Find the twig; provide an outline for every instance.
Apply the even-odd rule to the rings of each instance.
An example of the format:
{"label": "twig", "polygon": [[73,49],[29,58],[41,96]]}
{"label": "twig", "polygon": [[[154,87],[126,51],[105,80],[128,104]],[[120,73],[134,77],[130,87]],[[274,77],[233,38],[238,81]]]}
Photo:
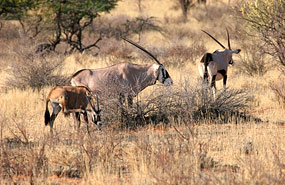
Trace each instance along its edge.
{"label": "twig", "polygon": [[173,125],[173,127],[178,134],[184,139],[189,140],[189,137],[184,136],[181,132],[179,132],[177,128]]}

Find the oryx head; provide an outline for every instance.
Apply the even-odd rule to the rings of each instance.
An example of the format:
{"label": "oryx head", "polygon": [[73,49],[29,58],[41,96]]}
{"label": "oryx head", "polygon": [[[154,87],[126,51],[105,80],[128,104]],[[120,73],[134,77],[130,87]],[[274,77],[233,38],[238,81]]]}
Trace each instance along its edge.
{"label": "oryx head", "polygon": [[161,63],[158,69],[158,75],[157,80],[163,84],[169,86],[167,85],[171,85],[173,84],[173,80],[171,78],[169,74],[162,64]]}
{"label": "oryx head", "polygon": [[233,65],[234,63],[232,56],[233,53],[237,54],[242,50],[240,49],[233,50],[231,49],[229,33],[227,29],[226,28],[228,40],[228,47],[227,49],[224,45],[223,46],[220,42],[207,32],[203,30],[202,31],[212,38],[215,41],[225,50],[221,51],[218,51],[218,50],[213,53],[219,53],[222,57],[226,63]]}
{"label": "oryx head", "polygon": [[157,71],[158,69],[158,75],[156,80],[157,80],[163,84],[169,86],[167,85],[172,85],[173,83],[173,81],[168,72],[165,68],[158,60],[155,56],[141,46],[136,43],[134,43],[134,42],[122,37],[122,39],[123,39],[133,45],[137,47],[148,54],[150,56],[157,62],[158,66]]}
{"label": "oryx head", "polygon": [[97,111],[95,108],[92,103],[92,98],[94,97],[92,93],[89,91],[88,90],[86,94],[87,98],[87,99],[91,108],[92,109],[87,109],[87,114],[92,117],[92,122],[96,124],[96,125],[100,127],[104,124],[101,122],[101,118],[100,113],[101,111],[99,107],[99,102],[98,95],[96,95],[97,109]]}

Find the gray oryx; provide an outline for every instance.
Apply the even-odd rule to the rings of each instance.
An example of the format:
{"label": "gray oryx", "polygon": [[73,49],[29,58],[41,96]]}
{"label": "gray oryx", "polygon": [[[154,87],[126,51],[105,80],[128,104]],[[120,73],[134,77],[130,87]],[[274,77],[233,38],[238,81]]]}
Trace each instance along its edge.
{"label": "gray oryx", "polygon": [[223,85],[224,89],[226,88],[227,76],[228,65],[230,64],[233,65],[234,63],[232,56],[233,53],[237,54],[241,51],[240,49],[232,50],[230,44],[230,40],[228,30],[225,31],[227,31],[228,43],[228,48],[227,48],[221,44],[221,43],[208,33],[206,31],[202,30],[205,33],[218,43],[224,50],[220,51],[217,50],[213,53],[206,53],[202,58],[198,66],[198,69],[201,77],[204,81],[209,82],[211,87],[216,91],[216,81],[223,79]]}
{"label": "gray oryx", "polygon": [[92,92],[101,93],[110,93],[109,96],[115,96],[119,95],[121,105],[127,96],[129,106],[132,105],[132,101],[135,96],[147,87],[155,84],[157,80],[165,85],[169,85],[173,84],[173,80],[171,78],[169,74],[162,64],[149,52],[142,47],[135,43],[125,38],[121,38],[133,45],[137,47],[145,52],[155,60],[158,64],[144,65],[139,65],[126,62],[113,65],[105,68],[93,69],[83,69],[78,71],[72,76],[71,81],[72,86],[85,86],[89,88]]}
{"label": "gray oryx", "polygon": [[[92,121],[99,126],[103,125],[100,118],[100,113],[98,97],[97,95],[97,111],[91,102],[92,94],[86,87],[81,86],[77,87],[69,86],[55,86],[49,93],[46,99],[46,108],[44,118],[45,116],[45,125],[50,125],[50,131],[52,132],[54,121],[61,110],[66,117],[71,113],[75,113],[75,119],[78,124],[78,129],[80,126],[80,114],[84,114],[84,118],[87,123],[87,129],[89,134],[88,123],[88,115],[92,116]],[[48,105],[49,101],[52,106],[52,115],[50,116]]]}

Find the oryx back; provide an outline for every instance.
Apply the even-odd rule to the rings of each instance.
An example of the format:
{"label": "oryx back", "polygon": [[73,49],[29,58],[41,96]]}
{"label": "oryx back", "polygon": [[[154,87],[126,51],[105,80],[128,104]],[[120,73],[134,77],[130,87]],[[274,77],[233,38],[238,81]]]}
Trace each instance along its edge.
{"label": "oryx back", "polygon": [[132,41],[125,38],[121,38],[145,52],[155,60],[157,64],[145,65],[140,65],[134,64],[127,62],[120,63],[115,65],[103,68],[95,69],[83,69],[75,73],[72,77],[71,82],[72,86],[76,86],[81,85],[89,88],[93,92],[110,97],[114,97],[119,96],[119,99],[124,99],[126,96],[131,103],[133,97],[137,96],[137,94],[147,87],[153,85],[158,81],[166,85],[171,85],[173,82],[169,74],[162,64],[152,54],[142,47]]}
{"label": "oryx back", "polygon": [[125,62],[108,67],[99,69],[87,69],[81,70],[75,73],[72,78],[71,81],[72,86],[82,85],[87,87],[93,92],[107,94],[112,92],[115,94],[135,94],[135,95],[145,88],[150,84],[154,84],[157,78],[159,65],[155,64],[148,65],[144,66]]}

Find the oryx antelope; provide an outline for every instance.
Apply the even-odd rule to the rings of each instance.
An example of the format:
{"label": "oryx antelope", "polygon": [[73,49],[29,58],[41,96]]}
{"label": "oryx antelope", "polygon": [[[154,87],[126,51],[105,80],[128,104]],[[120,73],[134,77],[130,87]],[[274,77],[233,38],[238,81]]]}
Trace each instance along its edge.
{"label": "oryx antelope", "polygon": [[216,81],[223,79],[223,85],[224,89],[226,88],[227,76],[228,65],[230,64],[233,65],[234,63],[232,56],[233,53],[237,54],[241,51],[240,49],[232,50],[230,44],[230,40],[228,30],[225,31],[227,31],[228,43],[228,49],[224,46],[216,39],[208,33],[206,31],[202,30],[205,33],[209,36],[221,46],[224,50],[220,51],[217,50],[213,53],[206,53],[202,58],[198,66],[198,68],[201,78],[205,81],[209,82],[210,86],[215,89],[214,90],[215,93],[216,89]]}
{"label": "oryx antelope", "polygon": [[120,104],[127,97],[129,106],[132,105],[132,101],[135,96],[147,87],[155,84],[157,80],[165,85],[170,85],[174,83],[164,66],[149,52],[142,47],[135,43],[123,37],[124,40],[137,47],[145,52],[155,60],[157,64],[143,65],[139,65],[126,62],[113,65],[105,68],[93,69],[83,69],[78,71],[72,76],[71,81],[72,86],[85,86],[93,92],[99,93],[102,92],[108,92],[120,96]]}
{"label": "oryx antelope", "polygon": [[[88,115],[92,117],[92,122],[99,126],[103,125],[102,124],[100,116],[100,111],[98,97],[97,95],[97,111],[92,104],[92,95],[90,91],[86,87],[80,86],[76,87],[70,86],[55,86],[49,93],[46,99],[45,121],[45,125],[50,125],[51,133],[53,127],[54,121],[61,109],[65,116],[67,116],[71,113],[75,113],[75,119],[78,124],[78,129],[80,126],[80,114],[84,114],[84,118],[87,123],[87,129],[89,133],[88,124]],[[50,102],[52,107],[52,112],[53,110],[51,117],[48,108],[48,103]]]}

